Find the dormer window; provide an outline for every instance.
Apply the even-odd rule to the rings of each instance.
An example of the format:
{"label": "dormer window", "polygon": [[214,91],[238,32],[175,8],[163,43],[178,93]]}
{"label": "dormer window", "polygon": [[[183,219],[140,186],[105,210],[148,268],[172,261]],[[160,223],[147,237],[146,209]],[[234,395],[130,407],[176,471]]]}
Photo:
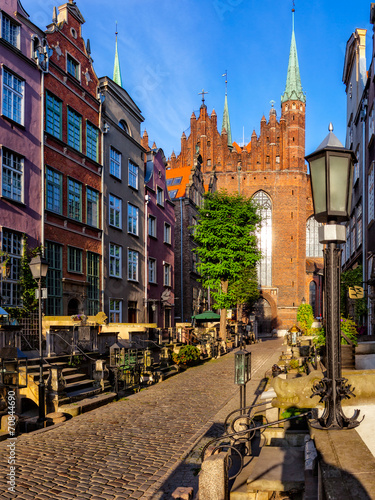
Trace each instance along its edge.
{"label": "dormer window", "polygon": [[79,63],[69,54],[67,54],[67,72],[72,76],[78,80],[80,79]]}
{"label": "dormer window", "polygon": [[129,135],[130,135],[128,126],[125,120],[123,119],[122,118],[119,122],[119,127],[123,130]]}

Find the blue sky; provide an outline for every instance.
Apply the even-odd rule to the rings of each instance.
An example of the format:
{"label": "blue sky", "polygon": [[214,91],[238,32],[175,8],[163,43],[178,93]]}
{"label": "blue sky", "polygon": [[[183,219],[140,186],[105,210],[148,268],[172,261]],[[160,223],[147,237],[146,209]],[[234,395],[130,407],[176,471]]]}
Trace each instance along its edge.
{"label": "blue sky", "polygon": [[[115,47],[115,24],[118,20],[120,62],[123,85],[140,108],[145,119],[141,130],[147,129],[150,141],[163,149],[168,158],[173,150],[178,154],[182,132],[188,130],[192,111],[198,111],[201,103],[200,91],[205,88],[208,111],[216,110],[221,128],[225,88],[223,73],[228,70],[228,98],[233,140],[242,144],[243,129],[246,143],[250,140],[253,129],[259,134],[262,114],[268,119],[271,99],[275,101],[275,108],[280,119],[280,99],[285,87],[292,26],[291,0],[106,0],[76,0],[86,22],[83,29],[83,36],[90,39],[95,71],[99,77],[106,75],[112,77]],[[331,120],[337,137],[345,144],[346,96],[342,78],[346,43],[355,28],[367,28],[367,69],[370,61],[372,42],[372,26],[369,22],[371,2],[342,0],[295,0],[295,30],[302,85],[306,95],[306,155],[314,151],[328,133],[328,125]],[[53,6],[59,4],[46,0],[21,0],[32,21],[42,28],[51,22]]]}

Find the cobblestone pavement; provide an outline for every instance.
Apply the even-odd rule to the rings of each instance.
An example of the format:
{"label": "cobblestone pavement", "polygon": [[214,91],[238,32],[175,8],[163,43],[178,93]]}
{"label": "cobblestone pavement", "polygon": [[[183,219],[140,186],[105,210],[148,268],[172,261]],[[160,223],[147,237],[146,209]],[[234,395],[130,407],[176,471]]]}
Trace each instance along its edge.
{"label": "cobblestone pavement", "polygon": [[[8,492],[10,441],[0,442],[0,498],[11,498],[27,500],[70,499],[88,500],[159,499],[170,499],[170,494],[176,487],[196,484],[194,451],[205,436],[213,435],[211,431],[223,421],[227,413],[238,406],[238,388],[234,384],[234,354],[230,354],[190,369],[161,383],[150,387],[124,400],[113,403],[52,427],[20,436],[16,439],[16,458],[15,493]],[[271,339],[248,347],[252,352],[252,380],[247,386],[248,404],[252,402],[257,388],[267,369],[276,362],[281,351],[282,339]]]}

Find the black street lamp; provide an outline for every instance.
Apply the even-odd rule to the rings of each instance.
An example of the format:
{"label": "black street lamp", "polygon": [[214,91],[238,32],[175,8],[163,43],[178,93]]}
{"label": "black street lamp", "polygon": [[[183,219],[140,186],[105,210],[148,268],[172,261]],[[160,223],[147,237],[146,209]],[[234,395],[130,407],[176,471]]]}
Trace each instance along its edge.
{"label": "black street lamp", "polygon": [[346,379],[342,378],[341,367],[340,297],[341,255],[341,250],[336,244],[346,242],[345,226],[338,224],[349,220],[351,208],[351,194],[354,164],[357,160],[353,151],[344,148],[342,144],[333,133],[333,127],[330,123],[328,135],[315,152],[305,157],[309,163],[310,169],[315,219],[327,225],[319,227],[319,242],[327,245],[324,251],[324,275],[326,295],[326,332],[327,368],[326,376],[314,385],[313,394],[321,397],[320,402],[325,402],[325,408],[322,416],[310,424],[314,427],[324,429],[337,429],[352,428],[358,426],[360,422],[356,420],[359,414],[359,410],[355,410],[353,417],[347,418],[343,413],[340,400],[349,398],[354,395]]}
{"label": "black street lamp", "polygon": [[235,384],[240,386],[240,403],[241,415],[243,410],[243,408],[246,407],[246,386],[247,382],[251,379],[251,352],[246,350],[240,350],[235,353]]}
{"label": "black street lamp", "polygon": [[43,363],[42,340],[42,279],[46,277],[48,269],[48,264],[45,258],[40,253],[31,259],[29,266],[34,279],[38,282],[38,292],[39,314],[39,352],[40,356],[39,367],[39,385],[38,389],[39,397],[39,413],[38,422],[44,422],[45,418],[45,387],[43,373]]}

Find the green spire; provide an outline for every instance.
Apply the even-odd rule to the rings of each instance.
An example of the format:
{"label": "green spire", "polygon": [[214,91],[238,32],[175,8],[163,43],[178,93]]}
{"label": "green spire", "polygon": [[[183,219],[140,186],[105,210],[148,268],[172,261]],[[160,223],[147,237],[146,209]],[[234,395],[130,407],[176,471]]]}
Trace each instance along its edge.
{"label": "green spire", "polygon": [[117,21],[116,23],[116,41],[115,60],[114,64],[113,81],[116,83],[121,87],[122,87],[122,82],[120,66],[118,54],[118,48],[117,37],[118,33],[117,28]]}
{"label": "green spire", "polygon": [[281,102],[283,103],[290,100],[298,100],[302,102],[306,102],[306,98],[303,92],[301,82],[298,60],[294,29],[294,9],[292,9],[292,35],[289,58],[286,87],[285,91],[281,98]]}
{"label": "green spire", "polygon": [[222,132],[225,130],[227,133],[227,143],[230,148],[232,148],[232,140],[229,113],[227,95],[227,70],[226,73],[222,75],[226,77],[225,83],[226,87],[225,94],[225,99],[223,117],[222,128]]}

